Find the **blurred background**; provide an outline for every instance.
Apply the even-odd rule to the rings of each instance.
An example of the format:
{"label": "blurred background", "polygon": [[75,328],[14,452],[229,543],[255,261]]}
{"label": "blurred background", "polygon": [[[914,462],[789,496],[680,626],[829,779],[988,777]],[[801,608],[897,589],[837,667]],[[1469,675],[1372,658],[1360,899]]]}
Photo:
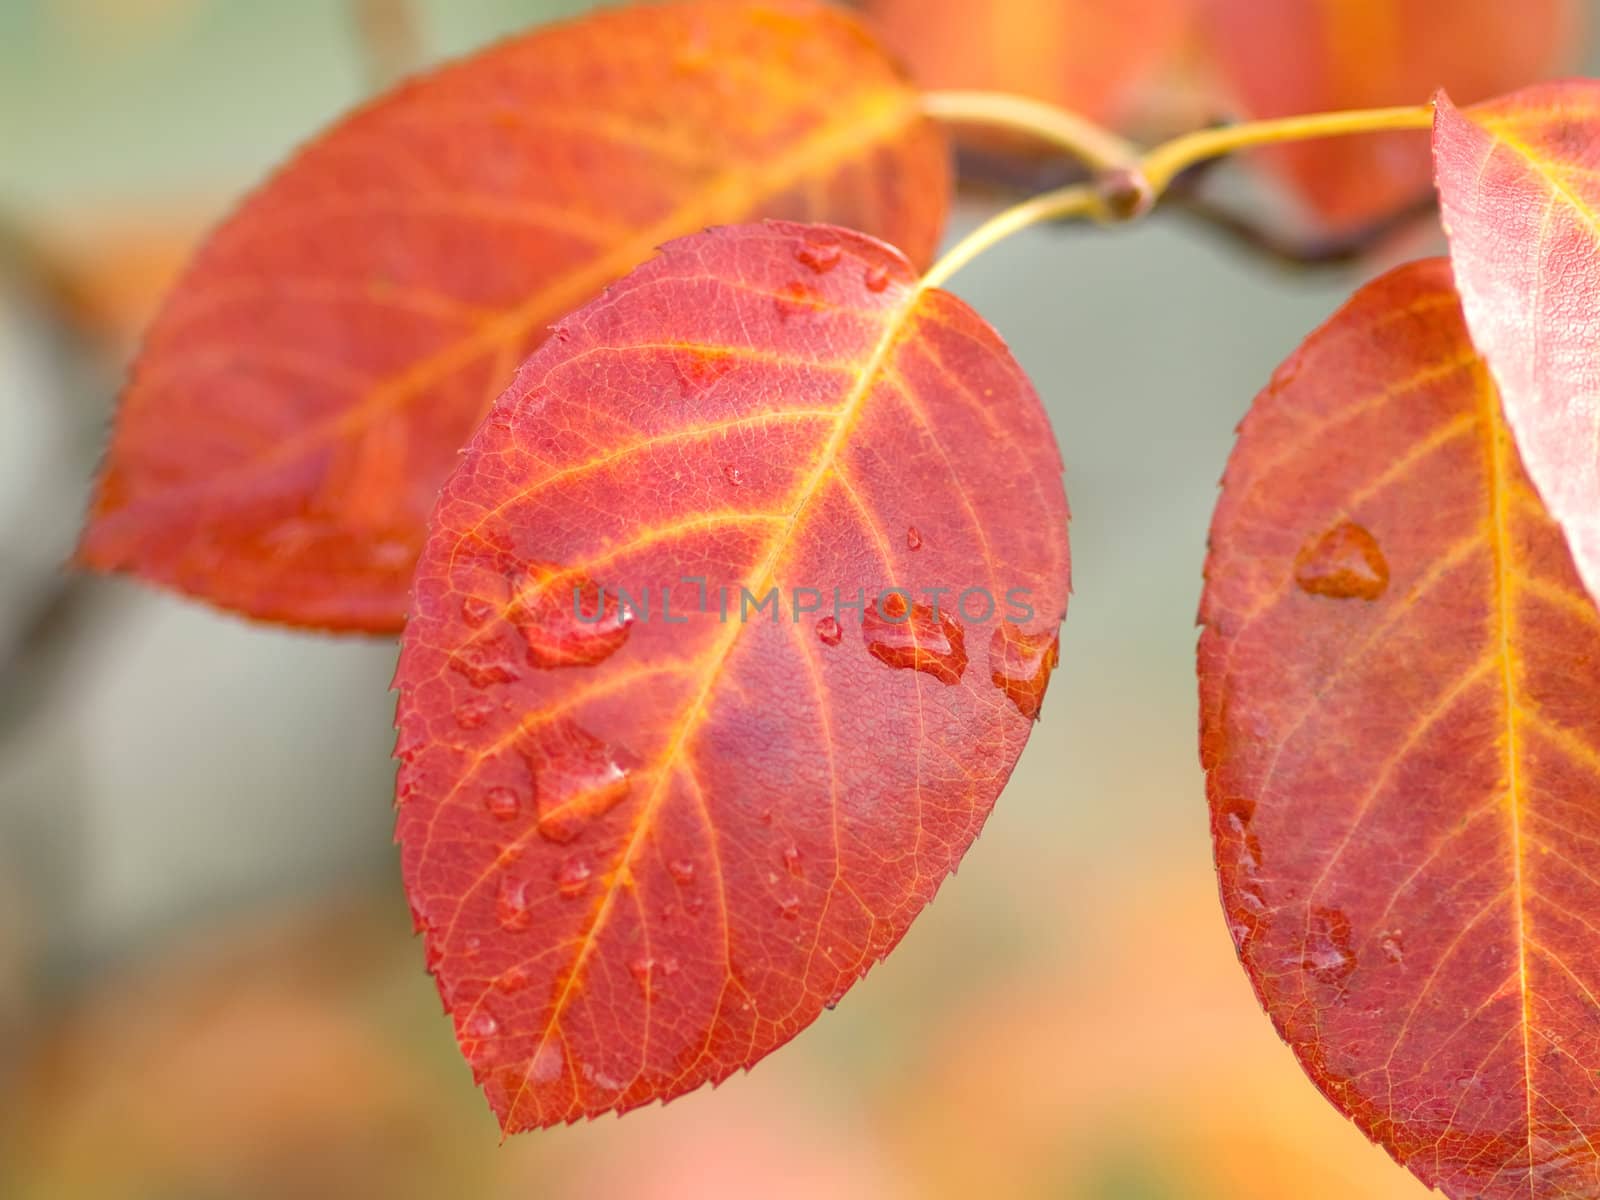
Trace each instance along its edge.
{"label": "blurred background", "polygon": [[[63,574],[124,366],[160,294],[206,227],[295,146],[394,74],[589,6],[536,0],[0,0],[0,1195],[23,1198],[442,1197],[1062,1197],[1068,1200],[1219,1200],[1418,1197],[1425,1192],[1317,1095],[1262,1015],[1236,962],[1215,895],[1202,779],[1195,758],[1194,620],[1208,517],[1236,422],[1276,364],[1368,274],[1435,244],[1431,226],[1389,231],[1356,263],[1299,270],[1167,215],[1125,231],[1039,230],[1010,241],[961,274],[953,286],[1001,331],[1045,398],[1063,446],[1074,521],[1075,596],[1044,718],[984,834],[899,950],[812,1028],[749,1075],[636,1115],[514,1138],[504,1144],[459,1055],[412,934],[391,840],[393,643],[279,633],[129,584]],[[1176,26],[1146,78],[1113,106],[1123,126],[1181,126],[1223,115],[1181,83],[1195,75],[1187,35]],[[1305,202],[1225,178],[1290,235],[1313,236]],[[997,201],[974,194],[959,208],[951,233],[968,228]],[[1583,61],[1569,25],[1559,53]],[[928,30],[954,7],[921,8]]]}

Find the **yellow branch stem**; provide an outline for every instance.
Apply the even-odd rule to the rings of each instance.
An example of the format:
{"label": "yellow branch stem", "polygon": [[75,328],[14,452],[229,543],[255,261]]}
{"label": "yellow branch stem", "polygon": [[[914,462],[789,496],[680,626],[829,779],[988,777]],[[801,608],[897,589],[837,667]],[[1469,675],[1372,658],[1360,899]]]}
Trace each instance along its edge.
{"label": "yellow branch stem", "polygon": [[1432,103],[1423,105],[1315,114],[1244,123],[1228,127],[1202,130],[1179,136],[1151,150],[1139,161],[1139,168],[1157,195],[1162,194],[1178,174],[1201,161],[1262,145],[1398,130],[1430,129],[1433,119]]}
{"label": "yellow branch stem", "polygon": [[1142,154],[1122,139],[1086,119],[1044,103],[992,92],[933,92],[924,97],[923,108],[932,117],[953,122],[986,124],[1032,136],[1063,149],[1096,172],[1096,182],[1073,185],[1035,196],[992,217],[963,238],[934,264],[922,281],[923,288],[938,287],[974,259],[1009,236],[1040,222],[1086,217],[1108,222],[1142,214],[1156,203],[1180,174],[1198,163],[1241,150],[1272,144],[1385,131],[1427,129],[1433,121],[1433,105],[1354,110],[1251,122],[1182,134]]}
{"label": "yellow branch stem", "polygon": [[986,125],[1010,130],[1060,148],[1097,172],[1137,164],[1140,148],[1086,118],[1050,104],[1015,95],[982,91],[937,91],[923,94],[922,108],[930,117],[947,123]]}

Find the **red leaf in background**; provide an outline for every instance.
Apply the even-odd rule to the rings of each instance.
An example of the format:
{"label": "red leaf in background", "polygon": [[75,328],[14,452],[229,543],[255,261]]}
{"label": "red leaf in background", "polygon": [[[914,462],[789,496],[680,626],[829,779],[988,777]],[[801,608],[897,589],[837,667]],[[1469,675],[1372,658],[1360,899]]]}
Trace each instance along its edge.
{"label": "red leaf in background", "polygon": [[[1066,509],[1059,456],[1037,396],[994,332],[956,297],[922,289],[900,253],[862,235],[828,227],[779,224],[723,229],[678,241],[569,321],[525,366],[474,439],[435,511],[399,660],[398,827],[406,885],[459,1040],[505,1129],[520,1130],[672,1097],[748,1066],[799,1032],[895,944],[976,835],[1031,730],[1067,597]],[[760,600],[777,588],[781,612],[740,612],[740,586]],[[833,612],[834,590],[869,597],[867,612]],[[637,603],[649,588],[649,613],[629,613],[615,600],[620,587]],[[1006,604],[1012,588],[1027,589],[1028,615]],[[560,662],[541,651],[554,641],[575,651]],[[925,592],[949,587],[936,614]],[[1016,646],[995,632],[1016,619]],[[734,592],[725,622],[720,589]]]}
{"label": "red leaf in background", "polygon": [[1102,121],[1116,122],[1126,117],[1142,85],[1174,58],[1187,29],[1191,0],[1121,0],[1113,5],[1100,0],[1017,0],[981,5],[959,0],[865,0],[864,11],[886,45],[908,63],[917,82],[926,88],[999,90],[1042,100]]}
{"label": "red leaf in background", "polygon": [[897,241],[924,263],[940,235],[949,189],[947,156],[940,134],[918,112],[918,98],[850,17],[809,1],[701,2],[609,11],[512,40],[401,88],[336,125],[259,191],[210,239],[153,327],[124,399],[79,557],[89,567],[130,572],[259,618],[340,629],[398,630],[427,514],[467,437],[548,325],[642,260],[661,242],[711,224],[768,215],[841,221]]}
{"label": "red leaf in background", "polygon": [[[1423,103],[1441,85],[1468,101],[1480,100],[1564,69],[1574,63],[1582,29],[1579,0],[1456,0],[1448,5],[1423,0],[1199,0],[1206,49],[1244,118],[1266,118],[1329,110]],[[1297,198],[1322,225],[1339,230],[1355,229],[1424,196],[1432,178],[1424,134],[1403,132],[1311,141],[1259,151],[1262,164],[1289,186]]]}
{"label": "red leaf in background", "polygon": [[1591,596],[1600,596],[1600,333],[1600,83],[1584,80],[1540,86],[1462,113],[1442,93],[1437,100],[1435,146],[1442,215],[1449,238],[1453,267],[1473,340],[1488,360],[1530,476],[1564,531]]}
{"label": "red leaf in background", "polygon": [[1600,618],[1579,583],[1561,535],[1523,474],[1487,368],[1470,343],[1446,260],[1409,265],[1368,286],[1284,365],[1244,422],[1212,528],[1199,653],[1204,761],[1223,902],[1243,964],[1274,1024],[1327,1097],[1428,1185],[1474,1200],[1597,1195],[1600,1167],[1589,1133],[1600,1119],[1600,944]]}

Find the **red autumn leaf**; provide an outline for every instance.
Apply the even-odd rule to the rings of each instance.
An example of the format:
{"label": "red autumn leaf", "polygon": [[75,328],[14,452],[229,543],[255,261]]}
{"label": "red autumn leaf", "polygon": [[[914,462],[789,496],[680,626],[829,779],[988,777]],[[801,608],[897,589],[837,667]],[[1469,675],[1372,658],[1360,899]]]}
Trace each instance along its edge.
{"label": "red autumn leaf", "polygon": [[1488,370],[1470,343],[1446,260],[1406,266],[1368,286],[1284,365],[1244,422],[1212,528],[1199,650],[1203,754],[1223,903],[1242,962],[1274,1024],[1327,1097],[1428,1185],[1474,1200],[1596,1195],[1600,1162],[1588,1137],[1600,1115],[1600,969],[1594,931],[1600,916],[1600,619],[1578,581],[1560,533],[1523,474]]}
{"label": "red autumn leaf", "polygon": [[999,90],[1049,102],[1095,119],[1115,122],[1126,116],[1143,85],[1175,56],[1188,25],[1190,0],[1126,0],[1111,6],[1100,0],[1009,0],[1005,3],[975,5],[966,0],[867,0],[863,10],[888,47],[903,56],[917,81],[926,88]]}
{"label": "red autumn leaf", "polygon": [[775,224],[723,229],[678,241],[559,328],[497,404],[446,487],[429,529],[399,663],[398,822],[405,882],[459,1040],[505,1129],[522,1130],[671,1097],[749,1066],[802,1029],[896,943],[974,838],[1026,740],[1051,670],[1067,593],[1066,509],[1057,450],[1036,395],[996,335],[956,297],[922,288],[901,254],[863,235],[828,227]]}
{"label": "red autumn leaf", "polygon": [[[1435,0],[1294,0],[1201,0],[1203,33],[1209,52],[1243,116],[1261,118],[1331,110],[1423,103],[1441,85],[1468,101],[1481,100],[1566,68],[1573,61],[1582,25],[1578,0],[1458,0],[1444,7]],[[1329,228],[1348,230],[1379,218],[1426,194],[1431,178],[1425,135],[1403,132],[1297,143],[1260,152],[1262,164],[1284,181],[1312,215]]]}
{"label": "red autumn leaf", "polygon": [[336,125],[251,198],[210,240],[154,325],[125,396],[79,558],[94,569],[127,571],[256,617],[327,628],[398,630],[427,515],[465,440],[552,320],[584,302],[666,240],[712,224],[769,215],[844,222],[897,241],[924,263],[938,240],[949,192],[947,152],[907,84],[851,18],[810,0],[708,1],[609,11],[515,39],[405,86]]}
{"label": "red autumn leaf", "polygon": [[1600,83],[1584,80],[1540,86],[1462,113],[1442,93],[1437,100],[1435,140],[1438,184],[1455,275],[1473,340],[1488,359],[1530,477],[1568,537],[1579,572],[1592,596],[1600,597],[1600,413],[1594,401],[1600,390],[1600,172]]}

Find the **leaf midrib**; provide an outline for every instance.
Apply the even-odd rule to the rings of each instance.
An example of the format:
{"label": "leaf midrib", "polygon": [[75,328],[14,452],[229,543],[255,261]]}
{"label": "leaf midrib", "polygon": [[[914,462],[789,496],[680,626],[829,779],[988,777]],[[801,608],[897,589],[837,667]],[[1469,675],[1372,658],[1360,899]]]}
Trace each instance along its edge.
{"label": "leaf midrib", "polygon": [[1519,777],[1518,688],[1512,653],[1517,637],[1513,594],[1516,575],[1510,562],[1512,546],[1508,497],[1510,478],[1507,445],[1510,435],[1500,410],[1500,398],[1485,361],[1475,367],[1479,393],[1484,402],[1489,461],[1490,546],[1494,572],[1494,604],[1497,643],[1502,677],[1506,790],[1513,868],[1513,900],[1516,918],[1519,993],[1530,1195],[1533,1184],[1533,1061],[1530,1042],[1531,1020],[1527,957],[1529,939],[1526,882],[1523,874],[1522,797]]}
{"label": "leaf midrib", "polygon": [[[504,1119],[509,1126],[528,1087],[531,1069],[555,1032],[604,929],[626,873],[678,769],[682,753],[705,720],[714,689],[739,642],[744,626],[733,622],[714,649],[693,699],[687,704],[672,742],[650,768],[655,780],[628,839],[605,876],[605,887],[555,1000],[546,1025],[531,1054],[521,1087],[511,1100]],[[890,312],[880,335],[842,407],[828,442],[821,449],[815,469],[797,491],[793,510],[786,524],[769,539],[761,564],[751,576],[757,581],[752,594],[764,595],[776,579],[776,572],[807,511],[834,466],[894,348],[908,330],[924,292],[920,285],[911,287],[901,308]]]}

